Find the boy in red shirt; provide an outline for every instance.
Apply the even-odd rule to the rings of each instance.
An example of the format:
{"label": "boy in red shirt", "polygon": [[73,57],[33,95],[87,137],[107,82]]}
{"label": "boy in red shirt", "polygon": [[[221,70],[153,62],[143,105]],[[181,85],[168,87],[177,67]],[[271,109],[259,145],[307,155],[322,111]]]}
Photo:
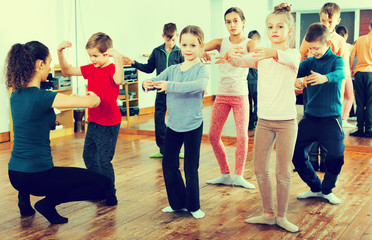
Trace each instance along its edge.
{"label": "boy in red shirt", "polygon": [[[116,102],[119,94],[119,85],[123,83],[124,79],[124,71],[123,67],[122,56],[119,52],[112,48],[112,41],[110,37],[103,33],[99,32],[91,36],[86,45],[86,49],[89,55],[92,64],[79,67],[70,67],[64,56],[63,51],[66,47],[71,47],[71,43],[67,41],[62,42],[58,48],[58,56],[61,69],[64,75],[73,76],[82,76],[88,80],[88,91],[93,91],[101,98],[101,102],[99,106],[93,109],[88,109],[88,127],[84,145],[83,158],[86,166],[89,170],[100,173],[110,178],[112,185],[112,191],[110,191],[110,196],[107,196],[106,205],[112,206],[117,204],[116,191],[114,183],[115,179],[113,166],[111,162],[113,158],[121,122],[121,114]],[[114,57],[115,65],[110,62],[110,57]]]}

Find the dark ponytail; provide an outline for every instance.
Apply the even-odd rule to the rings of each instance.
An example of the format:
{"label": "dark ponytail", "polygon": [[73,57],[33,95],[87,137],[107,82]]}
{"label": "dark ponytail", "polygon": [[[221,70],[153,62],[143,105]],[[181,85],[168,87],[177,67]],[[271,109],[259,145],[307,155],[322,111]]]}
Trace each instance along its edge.
{"label": "dark ponytail", "polygon": [[17,43],[12,46],[8,54],[6,61],[6,86],[13,88],[14,91],[19,88],[27,87],[28,82],[30,81],[34,73],[37,60],[41,60],[45,62],[49,54],[49,49],[43,44],[37,41],[32,41],[25,44],[21,44]]}

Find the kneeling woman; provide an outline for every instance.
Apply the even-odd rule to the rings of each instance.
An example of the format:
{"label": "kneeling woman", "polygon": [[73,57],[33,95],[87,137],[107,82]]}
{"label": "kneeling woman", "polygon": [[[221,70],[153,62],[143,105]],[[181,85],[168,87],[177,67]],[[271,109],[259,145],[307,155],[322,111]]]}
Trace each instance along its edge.
{"label": "kneeling woman", "polygon": [[51,153],[50,140],[50,129],[55,124],[56,118],[53,108],[69,108],[86,107],[90,108],[98,106],[101,100],[95,93],[88,93],[88,96],[72,96],[40,89],[40,82],[46,80],[50,70],[51,56],[47,47],[39,42],[33,41],[25,44],[17,44],[13,45],[8,55],[6,63],[6,84],[13,89],[10,101],[13,122],[14,138],[14,144],[8,167],[9,171],[9,178],[12,185],[18,192],[18,205],[22,216],[30,216],[35,214],[35,210],[30,205],[30,195],[46,197],[35,203],[35,208],[52,224],[66,223],[68,219],[59,215],[55,208],[59,204],[74,201],[101,199],[107,198],[106,192],[110,185],[110,180],[104,176],[91,172],[86,169],[70,167],[55,167]]}

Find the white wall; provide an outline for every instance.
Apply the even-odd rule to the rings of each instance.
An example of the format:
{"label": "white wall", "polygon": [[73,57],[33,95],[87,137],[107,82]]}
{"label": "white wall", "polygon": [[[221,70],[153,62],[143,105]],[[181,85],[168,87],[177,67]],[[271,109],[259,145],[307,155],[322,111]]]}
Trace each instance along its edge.
{"label": "white wall", "polygon": [[[89,63],[85,48],[86,42],[91,35],[99,31],[104,32],[110,36],[113,40],[114,48],[131,58],[145,64],[148,59],[141,54],[150,54],[154,48],[164,43],[164,41],[161,35],[165,23],[172,22],[176,24],[179,32],[188,25],[197,25],[202,28],[206,36],[210,35],[209,1],[205,0],[190,0],[186,2],[182,0],[159,0],[155,1],[147,0],[107,1],[109,11],[102,11],[102,0],[80,0],[78,7],[78,46],[78,64],[81,65]],[[154,106],[155,92],[145,93],[140,90],[139,95],[140,100],[139,103],[140,108]],[[151,74],[139,73],[139,77],[140,83],[144,80],[155,76],[155,71]]]}
{"label": "white wall", "polygon": [[47,45],[51,51],[55,52],[56,46],[56,1],[44,0],[37,0],[33,1],[25,0],[13,0],[2,4],[2,10],[0,16],[0,67],[1,71],[0,86],[0,99],[1,103],[0,108],[0,132],[9,132],[9,108],[8,93],[5,84],[5,72],[3,72],[6,57],[12,45],[16,43],[23,43],[34,40],[37,40]]}

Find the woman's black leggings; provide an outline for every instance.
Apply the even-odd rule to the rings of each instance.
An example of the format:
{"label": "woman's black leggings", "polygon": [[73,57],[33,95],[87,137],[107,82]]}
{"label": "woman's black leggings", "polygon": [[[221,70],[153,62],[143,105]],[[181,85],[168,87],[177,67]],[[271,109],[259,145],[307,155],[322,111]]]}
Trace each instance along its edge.
{"label": "woman's black leggings", "polygon": [[106,191],[110,190],[111,183],[109,179],[101,174],[90,171],[86,169],[71,167],[54,167],[49,170],[41,172],[31,173],[27,173],[9,170],[9,178],[12,186],[22,194],[28,194],[38,196],[45,196],[49,203],[55,205],[72,201],[91,200],[95,200],[104,199],[106,195]]}

